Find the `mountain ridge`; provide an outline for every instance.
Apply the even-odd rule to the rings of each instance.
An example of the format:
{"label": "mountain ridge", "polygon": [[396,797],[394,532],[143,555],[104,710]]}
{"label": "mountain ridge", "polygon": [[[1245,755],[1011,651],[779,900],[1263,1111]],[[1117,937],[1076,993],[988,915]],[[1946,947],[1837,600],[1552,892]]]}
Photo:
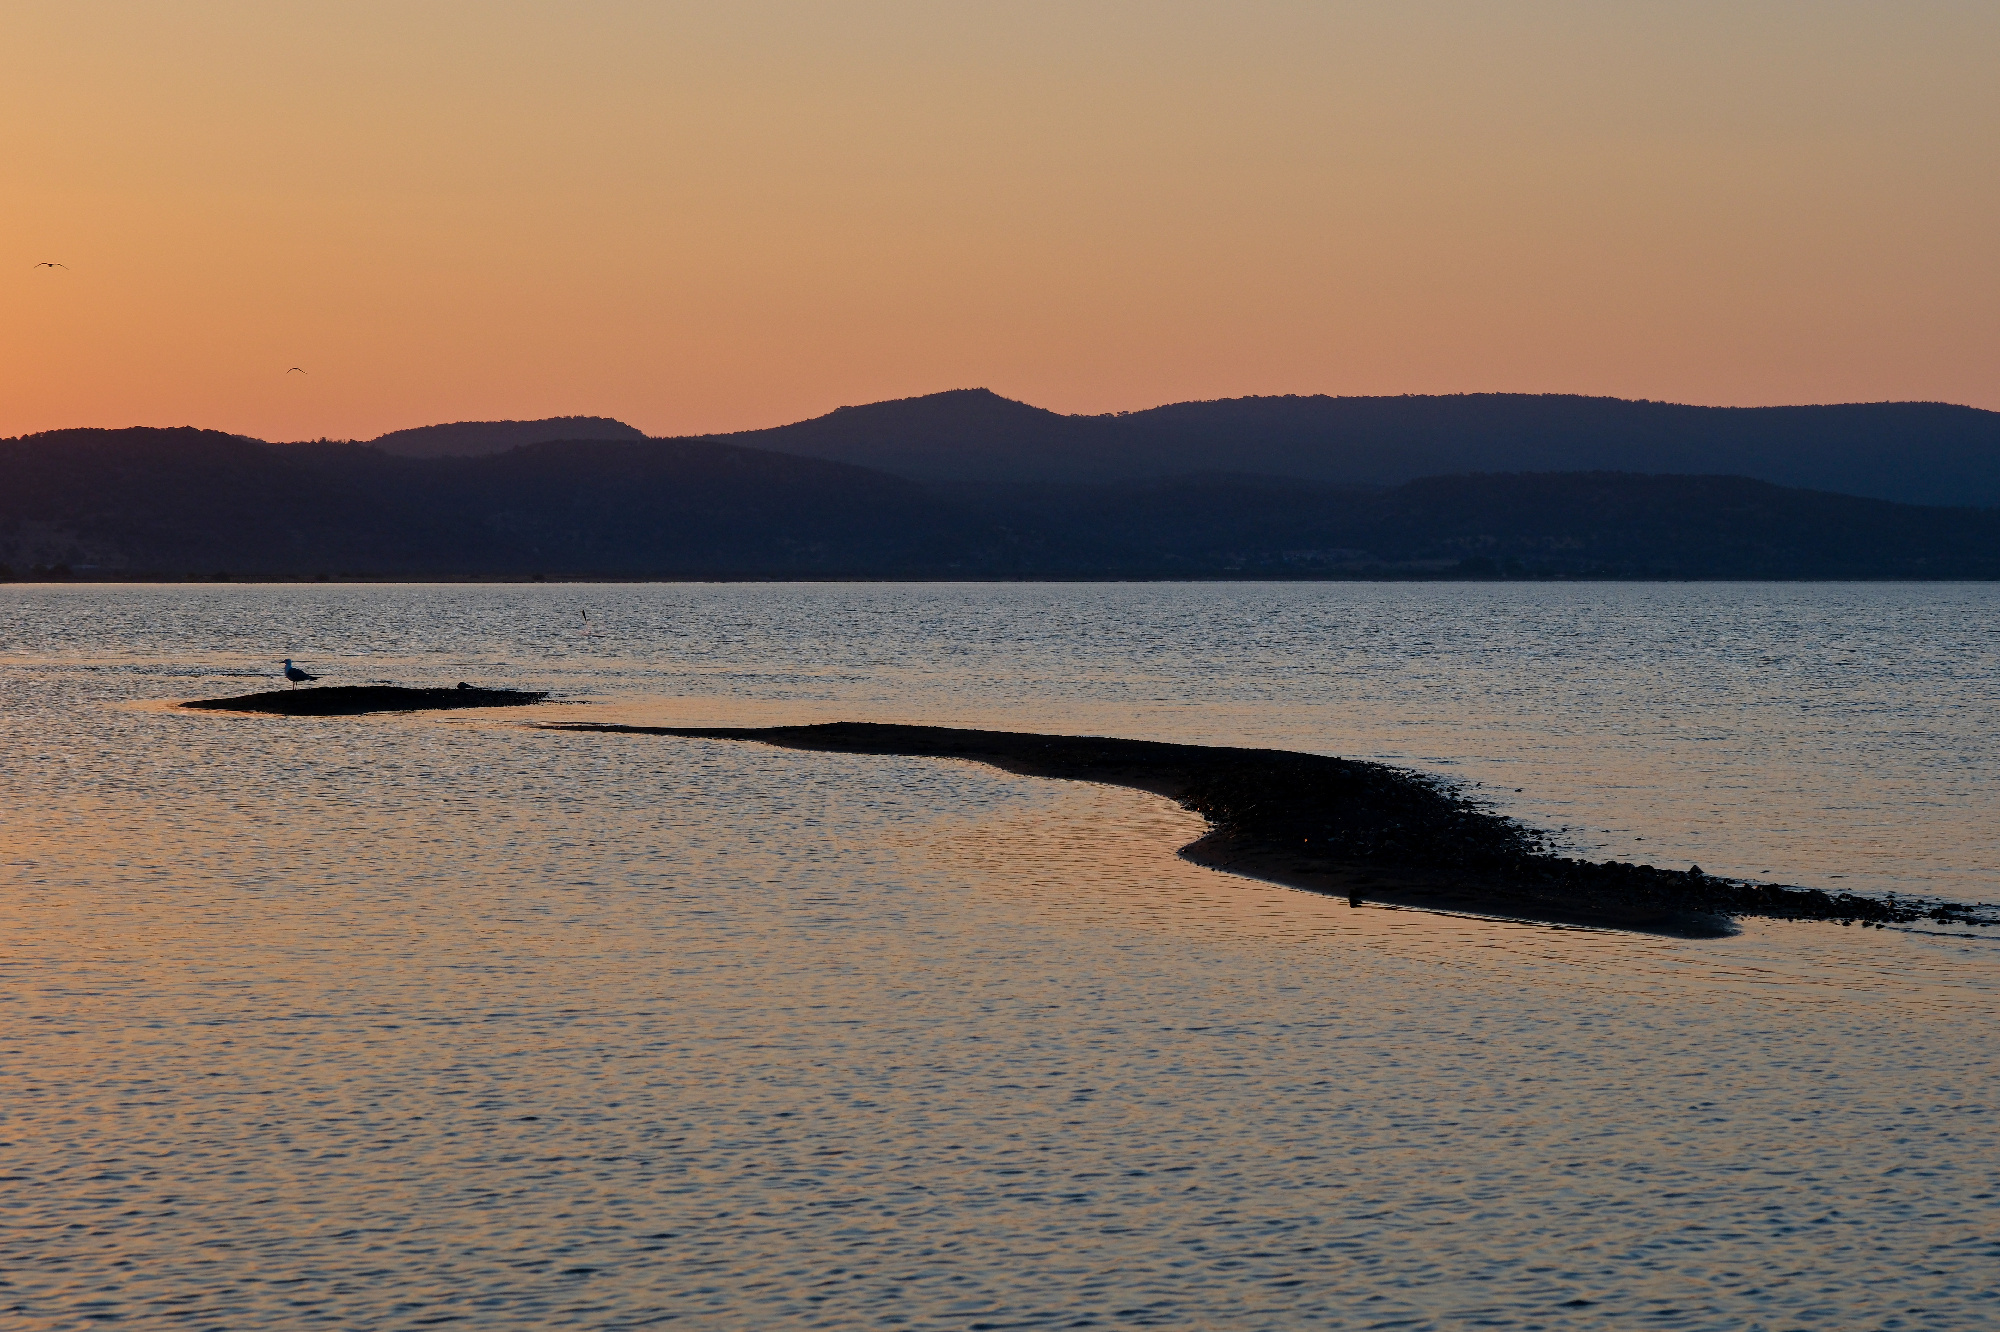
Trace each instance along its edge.
{"label": "mountain ridge", "polygon": [[422,426],[388,432],[365,443],[391,454],[416,458],[485,456],[543,442],[592,439],[639,440],[648,438],[643,431],[609,417],[570,416],[527,420],[466,421]]}
{"label": "mountain ridge", "polygon": [[1395,397],[1265,396],[1180,403],[1121,413],[1069,417],[979,389],[962,389],[837,410],[799,423],[702,437],[847,462],[931,482],[1112,482],[1208,471],[1285,475],[1347,484],[1392,485],[1430,475],[1496,471],[1627,471],[1650,474],[1738,474],[1778,484],[1910,503],[2000,505],[2000,413],[1941,403],[1836,404],[1770,407],[1715,407],[1563,394],[1402,395]]}
{"label": "mountain ridge", "polygon": [[546,441],[483,457],[407,458],[360,443],[269,444],[197,428],[137,429],[0,441],[0,564],[30,576],[165,577],[251,576],[737,578],[2000,578],[2000,511],[1919,506],[1792,488],[1741,477],[1588,472],[1459,474],[1379,487],[1216,471],[1101,483],[929,484],[855,465],[703,439]]}
{"label": "mountain ridge", "polygon": [[[1275,395],[1174,403],[1128,412],[1068,416],[980,389],[959,389],[842,408],[806,420],[746,431],[663,437],[763,450],[865,467],[930,485],[1118,484],[1195,473],[1283,476],[1348,485],[1392,486],[1426,476],[1489,472],[1621,471],[1641,474],[1740,475],[1785,486],[1916,504],[2000,506],[2000,413],[1952,404],[1923,402],[1752,407],[1716,407],[1564,394],[1487,394],[1379,396]],[[555,439],[647,439],[642,431],[610,417],[568,417],[529,421],[459,422],[411,428],[348,444],[421,458],[491,456]],[[6,442],[79,443],[93,433],[87,428],[22,436]]]}

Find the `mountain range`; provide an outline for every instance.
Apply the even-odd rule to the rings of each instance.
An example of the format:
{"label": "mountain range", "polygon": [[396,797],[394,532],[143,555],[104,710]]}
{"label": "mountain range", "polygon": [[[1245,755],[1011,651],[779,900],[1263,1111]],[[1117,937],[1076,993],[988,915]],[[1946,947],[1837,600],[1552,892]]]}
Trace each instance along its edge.
{"label": "mountain range", "polygon": [[2000,414],[1923,403],[1745,410],[1514,395],[1390,399],[1266,398],[1174,406],[1117,416],[1070,417],[972,389],[837,411],[796,425],[722,436],[654,440],[608,417],[451,424],[397,432],[372,441],[276,444],[199,429],[66,430],[0,441],[0,566],[16,576],[493,577],[2000,577],[1999,440]]}
{"label": "mountain range", "polygon": [[1395,485],[1422,477],[1463,473],[1610,471],[1649,474],[1738,475],[1782,485],[1918,504],[2000,506],[2000,413],[1947,404],[1896,403],[1754,408],[1722,408],[1564,395],[1478,394],[1424,397],[1260,397],[1178,404],[1116,415],[1066,416],[973,388],[843,409],[797,424],[715,437],[739,445],[865,466],[924,481],[981,483],[1118,482],[1213,471],[1273,475],[1348,485]]}

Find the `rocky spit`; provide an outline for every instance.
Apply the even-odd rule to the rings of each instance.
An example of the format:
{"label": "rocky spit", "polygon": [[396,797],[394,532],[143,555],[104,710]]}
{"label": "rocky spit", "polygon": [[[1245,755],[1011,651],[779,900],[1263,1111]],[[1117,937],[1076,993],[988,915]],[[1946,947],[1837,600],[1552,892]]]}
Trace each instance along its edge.
{"label": "rocky spit", "polygon": [[1480,807],[1440,779],[1380,764],[1296,752],[890,724],[848,723],[752,728],[647,727],[592,723],[549,723],[544,729],[755,742],[798,750],[972,760],[1024,775],[1119,784],[1165,795],[1208,819],[1212,829],[1179,853],[1197,864],[1364,902],[1698,937],[1726,935],[1737,917],[1762,917],[1872,926],[1924,922],[1972,926],[2000,923],[1996,909],[1919,898],[1875,897],[1715,877],[1699,870],[1585,861],[1559,854],[1545,834]]}
{"label": "rocky spit", "polygon": [[540,703],[548,697],[545,692],[481,688],[462,684],[454,687],[419,688],[388,685],[322,686],[283,689],[226,698],[187,701],[180,705],[184,709],[261,713],[294,716],[343,716],[385,712],[516,706]]}

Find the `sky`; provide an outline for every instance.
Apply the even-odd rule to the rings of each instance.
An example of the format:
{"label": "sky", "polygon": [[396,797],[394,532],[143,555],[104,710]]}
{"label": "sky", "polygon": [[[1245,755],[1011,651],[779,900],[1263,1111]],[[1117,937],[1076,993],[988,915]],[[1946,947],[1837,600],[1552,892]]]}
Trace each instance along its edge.
{"label": "sky", "polygon": [[1067,413],[1252,394],[1567,392],[1720,404],[1936,400],[2000,407],[2000,6],[1984,3],[1338,0],[686,3],[658,0],[137,3],[13,0],[0,53],[0,436],[68,426],[199,425],[276,439],[359,438],[426,422],[596,413],[667,435],[778,425],[845,405],[976,385]]}

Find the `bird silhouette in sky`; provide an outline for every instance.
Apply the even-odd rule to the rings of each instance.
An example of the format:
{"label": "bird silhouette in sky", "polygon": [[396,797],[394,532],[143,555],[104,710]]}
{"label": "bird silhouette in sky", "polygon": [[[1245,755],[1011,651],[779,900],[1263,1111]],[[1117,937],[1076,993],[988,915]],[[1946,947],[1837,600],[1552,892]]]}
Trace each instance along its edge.
{"label": "bird silhouette in sky", "polygon": [[286,373],[291,373],[295,372],[300,373],[309,373],[300,367],[294,366],[295,367],[290,367]]}
{"label": "bird silhouette in sky", "polygon": [[35,267],[62,268],[67,270],[68,265],[52,261],[43,261],[35,265]]}

